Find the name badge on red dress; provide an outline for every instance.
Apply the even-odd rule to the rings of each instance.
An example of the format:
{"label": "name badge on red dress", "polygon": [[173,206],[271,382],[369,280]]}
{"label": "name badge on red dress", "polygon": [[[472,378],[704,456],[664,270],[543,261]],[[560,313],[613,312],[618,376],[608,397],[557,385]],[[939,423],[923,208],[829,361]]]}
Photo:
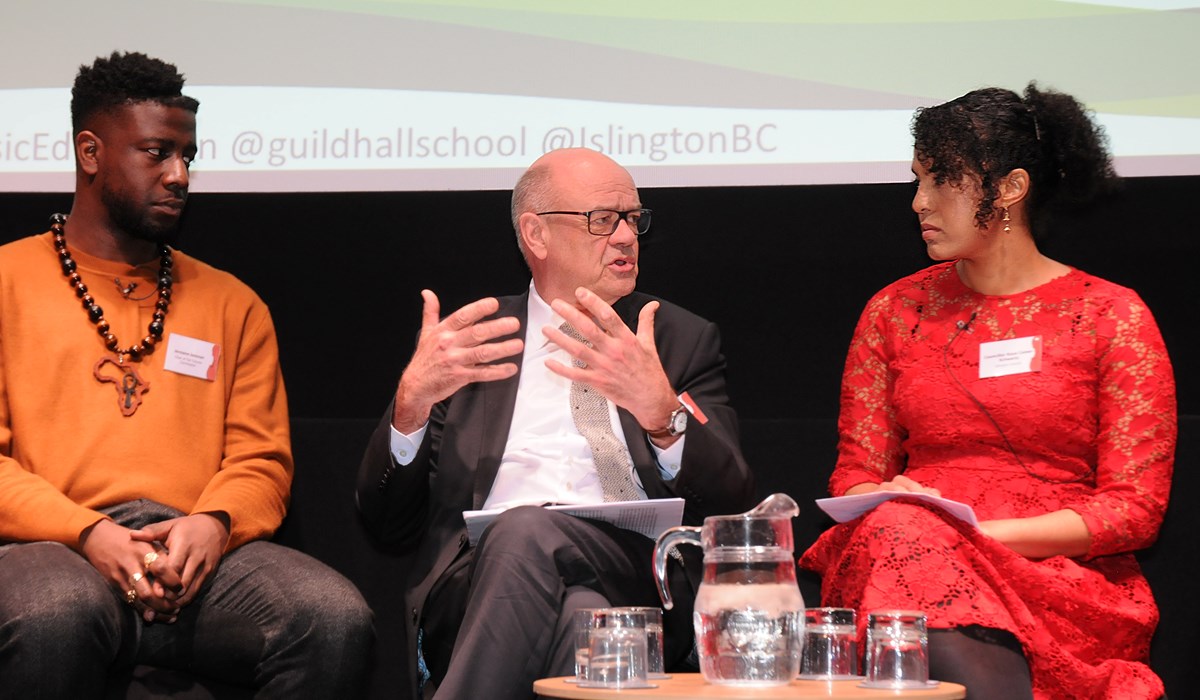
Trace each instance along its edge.
{"label": "name badge on red dress", "polygon": [[980,343],[979,379],[1041,371],[1042,361],[1042,336],[1029,336],[1025,337]]}

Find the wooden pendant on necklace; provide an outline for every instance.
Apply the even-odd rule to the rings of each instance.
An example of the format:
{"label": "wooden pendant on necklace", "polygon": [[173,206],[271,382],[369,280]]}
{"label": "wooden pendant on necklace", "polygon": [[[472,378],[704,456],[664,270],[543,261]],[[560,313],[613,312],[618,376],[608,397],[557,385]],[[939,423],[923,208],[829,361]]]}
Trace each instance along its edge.
{"label": "wooden pendant on necklace", "polygon": [[[132,416],[142,402],[142,394],[149,390],[150,383],[142,378],[134,365],[123,363],[123,356],[115,356],[106,354],[98,360],[93,369],[93,375],[101,383],[113,383],[117,392],[119,409],[124,417]],[[116,373],[104,371],[109,363],[118,368]]]}
{"label": "wooden pendant on necklace", "polygon": [[[132,363],[140,361],[144,355],[151,354],[162,339],[165,320],[171,301],[173,259],[170,248],[164,244],[159,247],[159,266],[157,282],[157,298],[151,322],[147,327],[148,335],[137,343],[123,349],[104,317],[102,308],[97,304],[79,275],[76,263],[66,245],[64,229],[68,216],[54,213],[51,218],[51,229],[62,272],[73,289],[89,319],[94,324],[105,345],[113,353],[103,355],[93,367],[93,375],[101,383],[114,383],[118,396],[118,405],[123,416],[131,417],[142,402],[142,395],[149,390],[149,382],[142,378],[133,364],[125,364],[126,357]],[[108,364],[114,365],[118,372],[106,371]]]}

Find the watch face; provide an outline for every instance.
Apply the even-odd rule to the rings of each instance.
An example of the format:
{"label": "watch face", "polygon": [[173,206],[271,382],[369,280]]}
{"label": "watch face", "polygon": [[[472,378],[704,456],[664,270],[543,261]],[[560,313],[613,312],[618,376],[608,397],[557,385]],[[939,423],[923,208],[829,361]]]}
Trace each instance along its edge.
{"label": "watch face", "polygon": [[674,415],[672,419],[670,429],[671,433],[677,435],[682,433],[686,430],[688,419],[688,415],[686,410],[678,410]]}

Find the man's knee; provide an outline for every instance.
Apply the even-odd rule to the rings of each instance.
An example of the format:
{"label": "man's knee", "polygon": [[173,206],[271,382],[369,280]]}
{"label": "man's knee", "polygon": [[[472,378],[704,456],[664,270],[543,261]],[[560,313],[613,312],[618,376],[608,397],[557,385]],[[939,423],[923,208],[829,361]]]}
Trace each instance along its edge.
{"label": "man's knee", "polygon": [[485,539],[497,538],[502,536],[521,535],[526,535],[548,527],[553,527],[553,517],[558,514],[538,506],[518,506],[504,511],[497,516],[484,534]]}
{"label": "man's knee", "polygon": [[360,592],[348,579],[323,563],[303,553],[270,543],[253,543],[245,546],[260,548],[277,563],[272,567],[272,577],[277,577],[277,602],[284,610],[284,617],[293,629],[286,632],[287,636],[306,634],[331,647],[337,646],[347,651],[353,649],[365,651],[373,637],[373,614]]}
{"label": "man's knee", "polygon": [[477,546],[476,557],[488,557],[506,553],[522,557],[538,557],[544,553],[557,549],[558,544],[567,541],[566,528],[577,525],[578,519],[537,506],[520,506],[509,509],[498,515],[482,536]]}
{"label": "man's knee", "polygon": [[357,588],[337,572],[329,570],[322,585],[322,595],[317,599],[308,601],[308,608],[320,621],[321,630],[331,639],[339,640],[338,645],[342,650],[355,649],[365,652],[373,640],[373,613]]}
{"label": "man's knee", "polygon": [[298,581],[287,601],[292,619],[305,621],[293,625],[287,633],[295,643],[298,654],[319,668],[324,682],[336,688],[339,695],[350,698],[361,692],[374,638],[373,613],[356,587],[338,572],[311,557],[296,553],[308,561],[295,572]]}
{"label": "man's knee", "polygon": [[0,557],[0,620],[10,641],[18,639],[32,651],[50,644],[62,647],[118,639],[125,610],[108,584],[88,562],[67,547],[56,543],[43,542],[11,546]]}

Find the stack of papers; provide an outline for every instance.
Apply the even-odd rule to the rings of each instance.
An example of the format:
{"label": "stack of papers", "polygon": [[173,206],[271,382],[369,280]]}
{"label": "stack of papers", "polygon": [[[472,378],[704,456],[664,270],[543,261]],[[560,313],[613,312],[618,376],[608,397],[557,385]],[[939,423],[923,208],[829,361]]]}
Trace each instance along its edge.
{"label": "stack of papers", "polygon": [[[600,504],[582,505],[560,505],[544,506],[549,510],[560,511],[576,517],[608,522],[621,528],[637,532],[655,540],[665,530],[681,524],[684,505],[684,500],[680,498],[629,501],[619,501]],[[488,525],[505,509],[465,511],[463,515],[467,527],[470,543],[473,547]]]}
{"label": "stack of papers", "polygon": [[815,500],[818,507],[839,523],[852,520],[873,509],[883,502],[901,497],[919,500],[941,508],[951,515],[978,529],[978,522],[973,510],[969,505],[943,498],[921,493],[892,491],[876,491],[868,493]]}

